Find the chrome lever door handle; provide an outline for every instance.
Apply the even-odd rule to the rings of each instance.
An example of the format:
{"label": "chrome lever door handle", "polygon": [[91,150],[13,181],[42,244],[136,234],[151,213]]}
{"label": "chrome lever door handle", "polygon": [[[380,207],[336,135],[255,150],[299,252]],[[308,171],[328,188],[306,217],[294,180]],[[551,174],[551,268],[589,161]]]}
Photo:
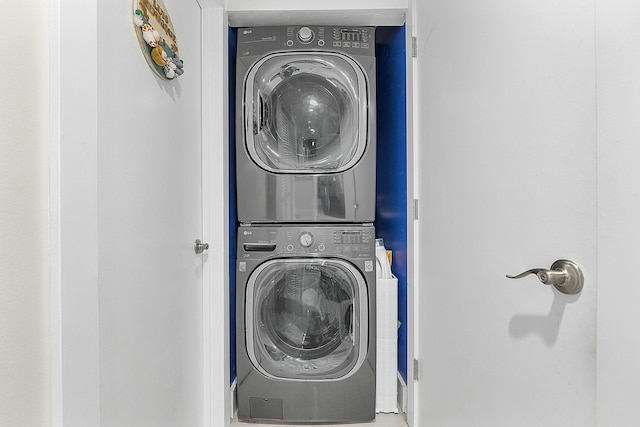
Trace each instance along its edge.
{"label": "chrome lever door handle", "polygon": [[562,284],[566,281],[567,277],[566,272],[562,271],[547,270],[547,269],[538,268],[536,269],[531,269],[519,274],[514,276],[506,275],[507,278],[513,279],[517,279],[522,278],[530,274],[533,274],[537,276],[541,283],[548,285],[553,285]]}
{"label": "chrome lever door handle", "polygon": [[528,275],[533,274],[537,276],[540,282],[546,285],[552,285],[560,292],[571,295],[581,292],[584,282],[584,278],[581,269],[575,262],[568,260],[557,260],[552,265],[550,269],[537,268],[528,270],[514,276],[510,275],[505,276],[510,279],[517,279],[522,278]]}

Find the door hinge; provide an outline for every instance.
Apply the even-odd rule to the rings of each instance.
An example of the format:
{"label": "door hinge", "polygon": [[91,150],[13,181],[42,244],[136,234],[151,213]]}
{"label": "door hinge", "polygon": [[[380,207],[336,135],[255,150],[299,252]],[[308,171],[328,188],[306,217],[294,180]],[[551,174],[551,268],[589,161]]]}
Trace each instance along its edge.
{"label": "door hinge", "polygon": [[415,37],[412,37],[412,56],[413,58],[417,58],[418,48],[418,44],[417,37],[413,36]]}
{"label": "door hinge", "polygon": [[417,199],[413,199],[413,220],[418,220],[419,218],[419,200]]}
{"label": "door hinge", "polygon": [[418,381],[419,379],[419,362],[417,359],[413,359],[413,379],[414,381]]}

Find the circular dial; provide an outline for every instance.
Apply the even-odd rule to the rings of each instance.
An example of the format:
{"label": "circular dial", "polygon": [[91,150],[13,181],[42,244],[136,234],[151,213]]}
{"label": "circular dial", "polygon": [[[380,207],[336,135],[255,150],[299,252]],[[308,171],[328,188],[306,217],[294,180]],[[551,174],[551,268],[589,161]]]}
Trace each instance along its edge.
{"label": "circular dial", "polygon": [[301,42],[306,43],[312,41],[314,35],[312,31],[309,27],[302,27],[298,32],[298,37]]}
{"label": "circular dial", "polygon": [[313,243],[314,239],[313,235],[309,232],[302,232],[299,237],[299,241],[301,246],[306,248],[310,247]]}

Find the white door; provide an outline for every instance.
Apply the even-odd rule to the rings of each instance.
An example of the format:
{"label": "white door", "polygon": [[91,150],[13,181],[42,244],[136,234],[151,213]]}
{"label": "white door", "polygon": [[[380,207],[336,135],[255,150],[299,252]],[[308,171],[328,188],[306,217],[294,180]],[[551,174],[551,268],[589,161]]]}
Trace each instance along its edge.
{"label": "white door", "polygon": [[203,255],[195,255],[193,241],[202,237],[201,107],[200,26],[201,11],[196,1],[164,0],[176,31],[181,56],[185,61],[185,74],[168,83],[156,77],[149,68],[139,48],[130,15],[130,3],[101,1],[98,6],[99,50],[106,53],[98,58],[98,180],[100,427],[131,427],[197,427],[203,424],[203,341],[202,325],[203,285],[202,281]]}
{"label": "white door", "polygon": [[[593,426],[595,422],[596,274],[596,117],[593,1],[524,1],[491,0],[472,2],[457,0],[431,0],[416,3],[418,50],[416,81],[419,99],[415,170],[419,173],[418,278],[416,282],[417,350],[420,370],[417,385],[416,417],[419,426],[499,427]],[[538,282],[534,275],[514,281],[504,277],[536,267],[549,268],[556,259],[572,259],[582,267],[585,278],[584,290],[577,296],[568,296]]]}

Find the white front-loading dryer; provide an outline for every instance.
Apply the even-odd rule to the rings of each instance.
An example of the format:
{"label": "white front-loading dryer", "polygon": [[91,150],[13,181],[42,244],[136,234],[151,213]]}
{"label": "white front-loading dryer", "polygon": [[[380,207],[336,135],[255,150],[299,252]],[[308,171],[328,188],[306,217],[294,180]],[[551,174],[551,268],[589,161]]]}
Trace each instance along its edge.
{"label": "white front-loading dryer", "polygon": [[236,179],[238,220],[243,223],[276,222],[373,222],[375,218],[376,169],[376,136],[375,97],[376,75],[374,27],[290,26],[288,27],[238,28],[236,72]]}
{"label": "white front-loading dryer", "polygon": [[238,252],[236,270],[236,354],[238,419],[250,421],[337,422],[372,420],[375,416],[376,363],[375,316],[375,236],[373,226],[358,224],[340,225],[263,225],[241,226],[238,230]]}

